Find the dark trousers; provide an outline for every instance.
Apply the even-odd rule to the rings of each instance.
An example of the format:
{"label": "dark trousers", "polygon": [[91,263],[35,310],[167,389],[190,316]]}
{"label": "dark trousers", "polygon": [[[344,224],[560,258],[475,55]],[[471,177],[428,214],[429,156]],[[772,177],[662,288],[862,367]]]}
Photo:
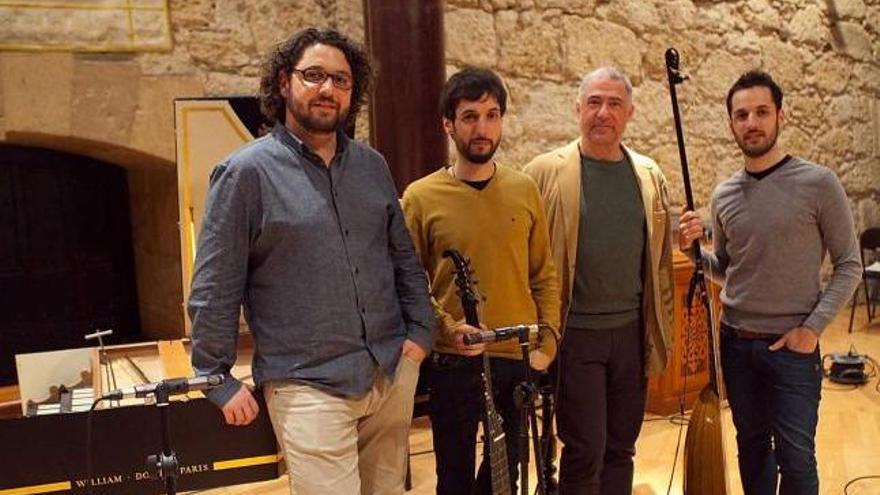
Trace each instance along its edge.
{"label": "dark trousers", "polygon": [[801,354],[785,349],[771,351],[767,348],[776,339],[764,340],[742,339],[727,331],[721,331],[721,362],[734,424],[736,428],[739,466],[744,493],[751,495],[775,495],[777,491],[777,479],[782,478],[778,488],[781,495],[814,495],[818,493],[818,479],[815,452],[815,435],[817,426],[822,374],[819,348],[810,354]]}
{"label": "dark trousers", "polygon": [[557,414],[559,436],[564,445],[560,461],[560,495],[603,494],[612,495],[631,495],[634,466],[635,444],[641,428],[646,401],[647,381],[644,373],[643,330],[641,323],[637,320],[620,328],[598,330],[567,328],[562,342],[560,354],[560,389]]}
{"label": "dark trousers", "polygon": [[[437,485],[436,494],[443,495],[491,494],[491,476],[488,460],[488,444],[484,443],[483,458],[475,481],[474,475],[476,459],[476,438],[478,425],[485,415],[485,410],[482,379],[482,356],[468,357],[449,354],[433,353],[428,369],[428,378],[431,389],[429,407],[436,463]],[[525,379],[521,361],[501,358],[491,358],[490,368],[493,384],[495,406],[503,420],[511,485],[515,492],[517,477],[519,414],[514,402],[514,388]]]}

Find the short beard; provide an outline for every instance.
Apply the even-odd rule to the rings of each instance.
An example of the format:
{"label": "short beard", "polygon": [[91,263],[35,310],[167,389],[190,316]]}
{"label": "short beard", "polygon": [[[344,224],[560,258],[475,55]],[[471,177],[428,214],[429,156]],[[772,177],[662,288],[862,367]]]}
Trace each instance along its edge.
{"label": "short beard", "polygon": [[500,139],[499,142],[495,142],[488,152],[478,154],[471,152],[468,144],[461,145],[456,141],[456,147],[461,155],[465,157],[470,163],[482,165],[488,163],[493,157],[499,145]]}
{"label": "short beard", "polygon": [[766,145],[762,145],[757,147],[753,147],[746,144],[744,136],[740,141],[738,138],[737,143],[744,155],[750,158],[757,158],[762,156],[771,150],[775,145],[777,141],[779,133],[779,125],[777,124],[771,139],[768,140]]}
{"label": "short beard", "polygon": [[298,125],[308,132],[318,134],[335,132],[341,129],[346,125],[348,114],[347,110],[343,112],[337,109],[335,118],[328,120],[319,119],[312,117],[308,111],[303,112],[299,105],[288,103],[288,107],[291,115]]}

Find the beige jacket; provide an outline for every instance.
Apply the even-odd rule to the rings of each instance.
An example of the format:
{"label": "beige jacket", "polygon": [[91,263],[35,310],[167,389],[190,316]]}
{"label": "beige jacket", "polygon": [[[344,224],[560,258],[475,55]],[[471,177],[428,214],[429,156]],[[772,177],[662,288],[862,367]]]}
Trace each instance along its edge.
{"label": "beige jacket", "polygon": [[[665,178],[654,160],[624,147],[624,152],[629,156],[637,177],[646,215],[648,247],[645,257],[645,273],[651,276],[646,277],[642,307],[645,330],[645,369],[648,374],[658,373],[665,369],[672,351],[674,280],[672,253],[672,236],[668,211],[669,205]],[[561,294],[562,327],[564,330],[572,295],[576,259],[581,190],[581,160],[578,139],[560,148],[536,157],[523,170],[538,183],[546,211],[552,248]]]}

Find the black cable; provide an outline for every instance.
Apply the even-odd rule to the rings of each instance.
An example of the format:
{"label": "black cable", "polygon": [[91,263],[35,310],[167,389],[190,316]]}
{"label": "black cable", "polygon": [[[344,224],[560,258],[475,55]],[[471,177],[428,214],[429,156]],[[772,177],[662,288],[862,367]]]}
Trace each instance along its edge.
{"label": "black cable", "polygon": [[849,495],[849,487],[857,482],[865,480],[874,479],[880,479],[880,475],[865,475],[867,476],[862,476],[849,480],[844,487],[844,495]]}

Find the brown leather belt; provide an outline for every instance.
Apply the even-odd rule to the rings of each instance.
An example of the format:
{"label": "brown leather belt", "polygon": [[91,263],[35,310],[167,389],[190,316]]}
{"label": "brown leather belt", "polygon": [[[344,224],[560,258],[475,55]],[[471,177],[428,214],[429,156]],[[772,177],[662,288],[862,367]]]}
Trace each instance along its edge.
{"label": "brown leather belt", "polygon": [[721,328],[722,332],[726,332],[744,340],[775,340],[780,339],[781,335],[766,333],[755,332],[747,330],[736,329],[722,323]]}

